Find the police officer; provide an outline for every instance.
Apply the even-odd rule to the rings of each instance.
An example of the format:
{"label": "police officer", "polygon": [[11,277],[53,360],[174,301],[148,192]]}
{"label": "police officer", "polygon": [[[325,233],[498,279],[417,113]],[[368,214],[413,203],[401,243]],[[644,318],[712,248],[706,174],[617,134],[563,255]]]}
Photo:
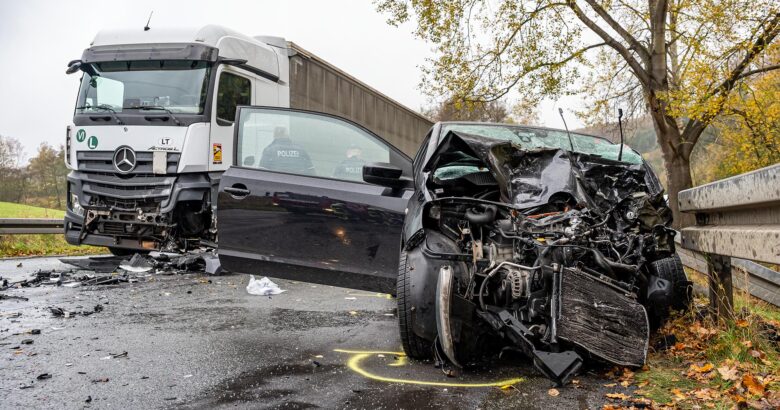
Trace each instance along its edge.
{"label": "police officer", "polygon": [[349,146],[346,152],[346,158],[335,168],[333,177],[342,179],[362,181],[363,180],[362,173],[362,169],[365,162],[361,157],[362,155],[362,150],[354,144]]}
{"label": "police officer", "polygon": [[314,175],[314,167],[308,154],[298,145],[291,140],[285,127],[276,127],[274,131],[274,139],[264,150],[259,165],[270,170],[284,172],[308,175]]}

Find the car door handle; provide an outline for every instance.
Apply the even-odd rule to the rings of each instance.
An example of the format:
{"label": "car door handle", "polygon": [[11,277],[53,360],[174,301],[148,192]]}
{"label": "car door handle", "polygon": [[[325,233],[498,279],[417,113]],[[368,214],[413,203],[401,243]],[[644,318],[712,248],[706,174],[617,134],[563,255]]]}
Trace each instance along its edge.
{"label": "car door handle", "polygon": [[231,186],[233,187],[228,187],[224,188],[224,191],[232,195],[233,197],[241,199],[249,195],[250,191],[248,189],[240,187],[241,186]]}

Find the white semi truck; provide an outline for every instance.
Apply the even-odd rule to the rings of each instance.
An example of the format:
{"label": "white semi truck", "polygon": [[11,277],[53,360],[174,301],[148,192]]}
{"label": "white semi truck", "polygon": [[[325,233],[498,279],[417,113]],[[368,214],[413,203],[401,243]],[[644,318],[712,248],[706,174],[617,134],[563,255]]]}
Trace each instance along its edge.
{"label": "white semi truck", "polygon": [[[400,104],[296,45],[281,38],[264,36],[250,37],[219,26],[209,25],[195,29],[106,30],[99,33],[80,59],[69,62],[67,74],[81,72],[82,76],[72,123],[66,129],[66,161],[69,168],[65,237],[70,244],[105,246],[117,254],[156,249],[185,249],[193,245],[214,242],[218,224],[215,216],[216,193],[221,175],[234,161],[234,121],[237,105],[286,107],[330,113],[347,118],[373,131],[412,156],[432,124],[427,118]],[[267,137],[269,144],[273,138],[271,129]]]}

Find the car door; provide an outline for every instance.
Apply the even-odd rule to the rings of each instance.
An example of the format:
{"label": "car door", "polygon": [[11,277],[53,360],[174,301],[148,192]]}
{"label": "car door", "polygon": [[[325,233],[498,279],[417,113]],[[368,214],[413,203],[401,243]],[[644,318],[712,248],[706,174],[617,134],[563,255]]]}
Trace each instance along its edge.
{"label": "car door", "polygon": [[363,182],[363,164],[388,163],[400,168],[403,178],[410,179],[412,171],[411,160],[375,134],[347,120],[327,114],[273,107],[241,107],[236,118],[233,165],[222,176],[219,188],[217,213],[219,253],[223,267],[232,271],[382,292],[391,292],[395,285],[404,212],[413,189],[381,186]]}

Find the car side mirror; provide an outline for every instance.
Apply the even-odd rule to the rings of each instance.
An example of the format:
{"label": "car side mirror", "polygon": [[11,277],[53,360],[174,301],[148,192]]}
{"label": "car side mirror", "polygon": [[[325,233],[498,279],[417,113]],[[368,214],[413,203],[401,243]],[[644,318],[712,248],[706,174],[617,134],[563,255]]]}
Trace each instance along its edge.
{"label": "car side mirror", "polygon": [[363,180],[366,182],[395,189],[399,189],[412,187],[412,179],[408,177],[404,177],[402,169],[390,163],[371,163],[363,166]]}

